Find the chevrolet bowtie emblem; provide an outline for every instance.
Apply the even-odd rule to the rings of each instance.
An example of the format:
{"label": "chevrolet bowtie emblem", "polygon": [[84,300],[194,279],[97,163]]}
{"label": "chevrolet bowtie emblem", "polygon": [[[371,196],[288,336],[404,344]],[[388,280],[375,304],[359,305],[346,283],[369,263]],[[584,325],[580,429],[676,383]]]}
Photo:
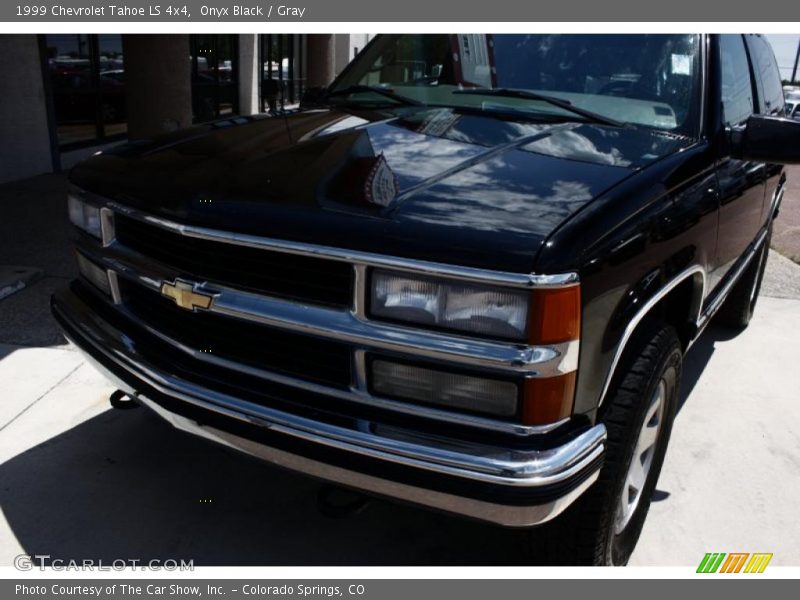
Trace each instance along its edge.
{"label": "chevrolet bowtie emblem", "polygon": [[214,299],[214,295],[196,290],[196,284],[179,279],[177,279],[172,283],[165,281],[162,283],[160,291],[162,295],[173,300],[180,307],[187,310],[208,309],[212,306]]}

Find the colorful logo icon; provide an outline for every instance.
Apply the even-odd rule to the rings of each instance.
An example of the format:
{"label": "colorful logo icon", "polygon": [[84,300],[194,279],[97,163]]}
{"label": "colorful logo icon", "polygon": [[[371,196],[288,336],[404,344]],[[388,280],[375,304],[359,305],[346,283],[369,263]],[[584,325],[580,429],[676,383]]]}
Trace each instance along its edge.
{"label": "colorful logo icon", "polygon": [[706,553],[699,565],[696,572],[701,573],[763,573],[773,556],[773,553]]}

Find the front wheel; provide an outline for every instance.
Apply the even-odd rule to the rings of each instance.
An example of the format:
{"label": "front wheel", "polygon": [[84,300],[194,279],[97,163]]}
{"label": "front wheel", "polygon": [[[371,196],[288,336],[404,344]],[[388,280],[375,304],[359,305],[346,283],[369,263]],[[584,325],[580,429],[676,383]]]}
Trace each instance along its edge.
{"label": "front wheel", "polygon": [[673,327],[649,323],[636,335],[620,366],[615,382],[601,407],[600,420],[606,425],[608,433],[605,462],[597,482],[555,522],[544,529],[544,540],[537,540],[537,532],[533,533],[535,543],[543,543],[544,561],[560,564],[625,565],[628,561],[641,533],[663,462],[678,401],[682,361],[681,345]]}

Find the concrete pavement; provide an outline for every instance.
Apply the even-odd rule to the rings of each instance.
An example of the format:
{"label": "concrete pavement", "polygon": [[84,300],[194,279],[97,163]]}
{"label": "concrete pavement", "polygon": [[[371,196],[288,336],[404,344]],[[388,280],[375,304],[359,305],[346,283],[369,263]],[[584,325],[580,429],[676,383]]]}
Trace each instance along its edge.
{"label": "concrete pavement", "polygon": [[[0,494],[0,565],[9,565],[17,553],[41,553],[64,559],[173,558],[194,559],[197,565],[361,565],[518,564],[526,560],[521,538],[513,532],[384,501],[371,502],[361,513],[339,521],[322,516],[315,507],[318,484],[299,475],[283,472],[172,430],[143,410],[109,411],[107,397],[113,389],[63,339],[46,311],[50,290],[63,285],[73,269],[64,244],[59,180],[35,181],[38,208],[26,207],[35,223],[23,226],[26,235],[49,235],[60,251],[31,244],[26,248],[6,241],[16,232],[0,228],[0,251],[16,253],[8,261],[42,267],[45,277],[27,289],[0,302]],[[800,536],[796,535],[796,499],[800,494],[800,418],[800,337],[800,267],[772,252],[761,298],[752,325],[737,337],[712,326],[686,356],[682,403],[654,503],[632,565],[696,565],[706,551],[774,552],[773,565],[800,565]]]}
{"label": "concrete pavement", "polygon": [[734,338],[724,329],[710,328],[685,357],[682,392],[685,400],[677,416],[656,496],[631,565],[677,565],[698,563],[705,552],[773,552],[773,564],[800,566],[800,535],[797,528],[797,496],[800,492],[800,429],[794,426],[800,414],[800,337],[800,300],[760,297],[751,326]]}

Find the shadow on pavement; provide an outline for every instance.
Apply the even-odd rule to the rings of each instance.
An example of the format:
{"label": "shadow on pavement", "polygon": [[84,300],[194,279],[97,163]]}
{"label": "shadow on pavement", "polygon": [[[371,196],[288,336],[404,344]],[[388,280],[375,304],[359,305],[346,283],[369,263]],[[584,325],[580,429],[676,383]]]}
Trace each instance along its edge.
{"label": "shadow on pavement", "polygon": [[67,343],[50,314],[49,299],[53,292],[66,286],[76,272],[70,241],[71,231],[66,208],[67,183],[65,174],[48,174],[20,181],[0,185],[0,208],[4,217],[0,220],[0,264],[35,267],[43,270],[43,277],[28,287],[0,301],[0,343],[42,347],[61,346]]}
{"label": "shadow on pavement", "polygon": [[10,345],[6,345],[0,342],[0,360],[1,360],[16,350],[16,347]]}
{"label": "shadow on pavement", "polygon": [[677,409],[679,413],[714,354],[715,346],[718,342],[723,342],[731,340],[738,336],[740,332],[716,325],[712,322],[696,342],[684,356],[681,383],[681,395]]}
{"label": "shadow on pavement", "polygon": [[525,560],[523,537],[515,532],[375,499],[360,513],[340,520],[323,517],[316,508],[319,482],[277,469],[174,430],[142,409],[130,411],[108,411],[0,465],[0,508],[24,551],[62,560],[101,559],[107,564],[116,559],[193,559],[196,565],[361,565],[517,564]]}

